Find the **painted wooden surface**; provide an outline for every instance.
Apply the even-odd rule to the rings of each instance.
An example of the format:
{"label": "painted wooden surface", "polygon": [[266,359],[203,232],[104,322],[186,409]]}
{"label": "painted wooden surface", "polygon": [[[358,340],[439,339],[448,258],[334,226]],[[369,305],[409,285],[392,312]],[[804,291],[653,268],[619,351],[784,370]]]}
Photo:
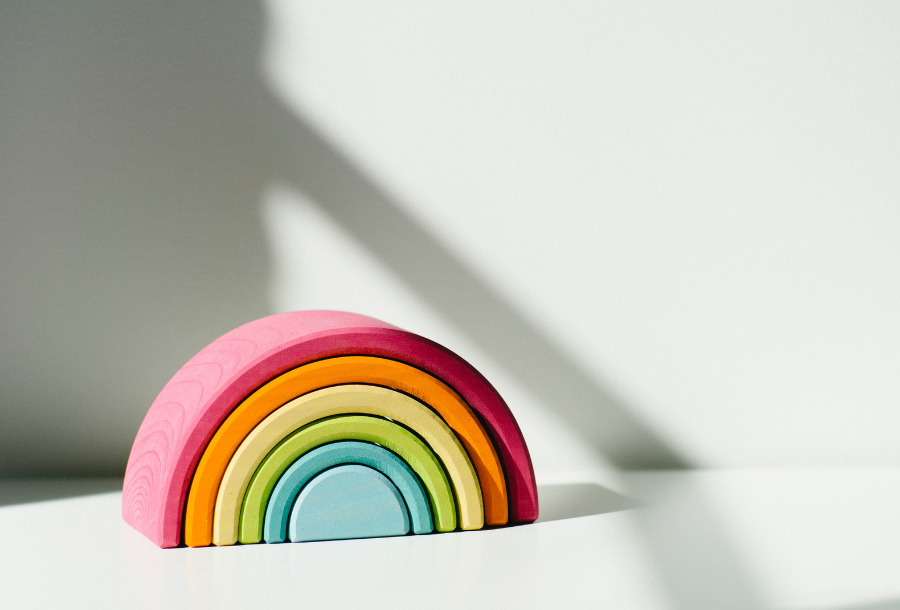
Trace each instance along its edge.
{"label": "painted wooden surface", "polygon": [[220,485],[214,512],[213,544],[233,544],[237,539],[241,506],[249,483],[262,461],[276,445],[297,429],[326,417],[351,413],[366,414],[388,418],[405,426],[420,436],[440,460],[449,477],[459,505],[459,519],[462,529],[469,530],[483,528],[484,522],[482,498],[476,473],[464,449],[452,432],[436,414],[416,400],[399,392],[376,386],[358,385],[346,385],[322,389],[295,399],[271,414],[253,430],[241,444],[231,460]]}
{"label": "painted wooden surface", "polygon": [[405,504],[399,492],[389,479],[375,469],[359,465],[345,465],[330,469],[315,477],[301,492],[290,514],[289,535],[292,542],[395,536],[404,535],[409,532],[410,524]]}
{"label": "painted wooden surface", "polygon": [[[429,500],[426,491],[414,470],[395,454],[381,446],[366,442],[346,441],[333,443],[316,448],[297,459],[279,476],[278,481],[265,504],[264,517],[264,528],[260,531],[259,524],[263,522],[258,509],[254,511],[249,501],[259,478],[255,476],[248,488],[242,512],[240,527],[240,542],[245,543],[259,542],[261,534],[267,543],[284,542],[287,538],[288,519],[298,495],[305,485],[322,471],[344,464],[357,464],[376,469],[390,479],[402,496],[409,514],[411,531],[416,534],[426,534],[434,531]],[[277,447],[261,465],[259,472],[268,470],[268,463],[278,451]]]}
{"label": "painted wooden surface", "polygon": [[186,544],[201,546],[211,541],[214,506],[220,483],[231,457],[252,429],[274,410],[297,397],[324,387],[353,383],[378,385],[396,389],[414,396],[434,409],[457,435],[467,451],[481,483],[486,525],[504,525],[508,519],[508,499],[502,466],[493,444],[471,410],[455,391],[432,375],[401,362],[372,356],[346,356],[326,359],[301,366],[275,378],[256,390],[229,415],[212,438],[197,466],[187,500],[184,523]]}
{"label": "painted wooden surface", "polygon": [[532,465],[524,439],[507,405],[484,377],[455,353],[427,339],[363,315],[332,311],[306,311],[278,314],[245,324],[211,343],[179,370],[157,397],[139,429],[127,465],[122,504],[123,519],[160,547],[173,547],[180,542],[184,502],[193,473],[206,446],[228,414],[254,390],[283,372],[309,362],[338,355],[365,354],[401,360],[430,373],[457,391],[479,416],[495,444],[506,475],[510,522],[530,522],[538,517],[538,500]]}

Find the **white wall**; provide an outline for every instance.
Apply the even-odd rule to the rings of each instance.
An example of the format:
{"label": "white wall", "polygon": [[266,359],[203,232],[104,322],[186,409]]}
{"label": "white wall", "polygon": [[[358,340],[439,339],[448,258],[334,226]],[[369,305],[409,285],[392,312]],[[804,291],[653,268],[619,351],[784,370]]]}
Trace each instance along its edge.
{"label": "white wall", "polygon": [[[134,3],[96,0],[82,3],[9,3],[0,9],[0,417],[0,473],[121,472],[134,434],[155,393],[193,352],[241,322],[279,308],[332,307],[361,310],[445,342],[485,370],[519,415],[544,480],[604,476],[605,452],[618,464],[641,464],[640,454],[670,454],[698,466],[851,466],[900,464],[900,239],[900,7],[890,3],[691,4],[315,2]],[[673,459],[646,459],[648,465],[674,464]]]}

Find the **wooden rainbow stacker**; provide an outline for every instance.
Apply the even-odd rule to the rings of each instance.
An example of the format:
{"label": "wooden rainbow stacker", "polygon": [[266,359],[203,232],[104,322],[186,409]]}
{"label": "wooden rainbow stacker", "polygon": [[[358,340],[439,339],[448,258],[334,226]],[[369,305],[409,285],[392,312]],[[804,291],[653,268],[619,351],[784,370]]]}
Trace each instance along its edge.
{"label": "wooden rainbow stacker", "polygon": [[538,500],[533,469],[525,441],[508,406],[487,380],[462,358],[434,342],[366,316],[336,311],[302,311],[274,315],[243,325],[213,342],[184,365],[163,389],[144,418],[131,451],[125,477],[122,509],[124,519],[160,547],[222,545],[376,537],[466,530],[534,521],[538,516]]}

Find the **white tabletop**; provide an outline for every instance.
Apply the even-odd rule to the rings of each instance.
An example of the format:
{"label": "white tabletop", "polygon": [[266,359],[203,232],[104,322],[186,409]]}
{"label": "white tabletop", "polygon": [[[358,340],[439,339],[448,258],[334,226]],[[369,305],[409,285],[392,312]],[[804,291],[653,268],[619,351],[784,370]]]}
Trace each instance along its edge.
{"label": "white tabletop", "polygon": [[[79,492],[75,483],[0,482],[0,567],[0,605],[5,608],[87,607],[94,608],[219,608],[332,607],[403,608],[446,607],[759,608],[886,609],[900,606],[900,470],[859,470],[855,471],[717,471],[628,475],[623,478],[636,501],[595,485],[541,487],[543,521],[532,525],[484,531],[383,539],[194,549],[159,549],[121,521],[119,492],[16,504],[12,502],[52,496],[54,485],[62,496]],[[85,482],[85,491],[109,488],[110,482]]]}

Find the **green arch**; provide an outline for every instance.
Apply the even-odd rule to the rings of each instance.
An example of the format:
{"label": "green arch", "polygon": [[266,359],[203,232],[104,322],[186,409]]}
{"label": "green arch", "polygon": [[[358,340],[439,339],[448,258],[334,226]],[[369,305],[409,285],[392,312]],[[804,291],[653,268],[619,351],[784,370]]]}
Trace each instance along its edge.
{"label": "green arch", "polygon": [[319,446],[336,441],[354,440],[375,443],[392,451],[402,458],[420,478],[428,493],[436,530],[443,532],[455,530],[457,522],[455,502],[452,489],[440,461],[426,444],[407,429],[392,421],[376,417],[356,415],[325,418],[304,426],[287,437],[271,450],[258,467],[249,484],[242,503],[239,532],[239,542],[246,544],[257,543],[262,540],[266,506],[278,480],[291,464],[303,455]]}

